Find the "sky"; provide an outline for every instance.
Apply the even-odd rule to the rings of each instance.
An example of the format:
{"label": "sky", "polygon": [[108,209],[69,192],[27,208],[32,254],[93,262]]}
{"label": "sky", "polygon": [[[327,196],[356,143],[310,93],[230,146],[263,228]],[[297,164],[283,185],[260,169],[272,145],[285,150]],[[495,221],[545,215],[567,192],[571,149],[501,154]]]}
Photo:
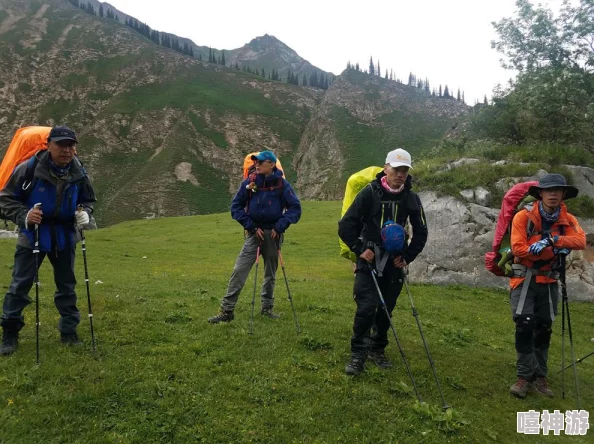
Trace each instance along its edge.
{"label": "sky", "polygon": [[[110,4],[159,31],[164,31],[192,39],[194,43],[219,49],[235,49],[264,34],[273,35],[297,52],[300,56],[323,70],[339,74],[345,69],[348,61],[359,64],[367,70],[371,56],[375,63],[379,60],[382,74],[391,69],[397,77],[406,82],[410,72],[421,78],[428,78],[431,87],[447,86],[454,95],[459,87],[464,93],[467,104],[474,104],[475,100],[482,101],[486,94],[490,99],[494,86],[505,83],[516,74],[499,66],[501,55],[491,48],[491,41],[497,38],[491,22],[514,16],[515,0],[387,0],[358,2],[329,0],[323,1],[302,0],[289,2],[281,0],[261,0],[257,1],[233,0],[197,1],[175,0],[109,0]],[[562,0],[539,0],[556,12]]]}

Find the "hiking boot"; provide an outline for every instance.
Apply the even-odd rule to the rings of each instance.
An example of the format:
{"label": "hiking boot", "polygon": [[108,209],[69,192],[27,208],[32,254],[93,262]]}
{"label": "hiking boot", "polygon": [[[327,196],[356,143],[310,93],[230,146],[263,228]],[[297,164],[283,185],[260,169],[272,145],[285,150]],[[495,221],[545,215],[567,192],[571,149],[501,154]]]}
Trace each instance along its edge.
{"label": "hiking boot", "polygon": [[268,308],[262,308],[261,313],[261,315],[271,319],[279,319],[280,317],[281,316],[275,313],[274,314],[272,307]]}
{"label": "hiking boot", "polygon": [[66,345],[69,346],[77,346],[82,345],[82,342],[79,337],[76,331],[72,333],[61,333],[61,342]]}
{"label": "hiking boot", "polygon": [[533,387],[537,393],[541,394],[550,398],[554,398],[554,393],[548,386],[548,382],[546,378],[542,376],[538,376],[535,381],[533,385]]}
{"label": "hiking boot", "polygon": [[391,361],[387,358],[383,350],[381,351],[370,351],[368,354],[368,358],[372,360],[379,368],[384,369],[388,369],[393,367],[393,365]]}
{"label": "hiking boot", "polygon": [[2,343],[0,347],[0,355],[9,355],[13,353],[17,350],[18,346],[18,336],[19,336],[17,331],[9,330],[3,330]]}
{"label": "hiking boot", "polygon": [[516,383],[510,387],[510,393],[520,398],[525,398],[532,385],[526,378],[519,377]]}
{"label": "hiking boot", "polygon": [[353,355],[350,360],[345,367],[345,374],[351,376],[355,376],[360,374],[364,370],[365,366],[365,356]]}
{"label": "hiking boot", "polygon": [[208,322],[212,324],[217,324],[223,322],[229,322],[233,320],[234,319],[234,315],[233,311],[227,311],[220,309],[218,313],[214,316],[208,318]]}

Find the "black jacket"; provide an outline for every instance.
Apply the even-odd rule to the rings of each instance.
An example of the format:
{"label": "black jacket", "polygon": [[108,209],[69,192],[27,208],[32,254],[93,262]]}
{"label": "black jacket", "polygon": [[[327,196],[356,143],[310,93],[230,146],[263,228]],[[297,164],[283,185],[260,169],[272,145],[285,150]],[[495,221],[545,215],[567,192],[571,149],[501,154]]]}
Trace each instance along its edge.
{"label": "black jacket", "polygon": [[358,256],[366,250],[370,242],[381,247],[381,225],[388,220],[394,220],[394,211],[396,222],[406,228],[406,221],[409,220],[412,227],[412,240],[402,255],[407,264],[411,263],[423,249],[427,241],[428,233],[424,211],[418,195],[411,190],[412,182],[411,176],[407,177],[404,191],[397,195],[386,192],[380,183],[381,177],[385,176],[385,172],[380,172],[370,184],[360,191],[339,223],[338,235],[348,247]]}

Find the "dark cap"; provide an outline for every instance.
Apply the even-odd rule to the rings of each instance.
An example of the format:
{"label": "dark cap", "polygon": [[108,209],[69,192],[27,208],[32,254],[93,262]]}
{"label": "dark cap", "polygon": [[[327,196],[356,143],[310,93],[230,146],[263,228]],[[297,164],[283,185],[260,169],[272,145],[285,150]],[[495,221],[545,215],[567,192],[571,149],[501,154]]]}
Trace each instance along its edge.
{"label": "dark cap", "polygon": [[48,142],[57,142],[65,140],[69,140],[76,143],[78,142],[74,131],[69,128],[65,126],[54,126],[51,130],[48,137]]}
{"label": "dark cap", "polygon": [[565,200],[569,199],[574,198],[578,195],[578,190],[575,186],[568,185],[564,176],[560,174],[548,174],[541,179],[540,179],[537,186],[531,186],[528,191],[529,194],[537,199],[541,199],[540,190],[544,189],[557,188],[561,188],[564,190],[565,194],[563,198]]}
{"label": "dark cap", "polygon": [[269,161],[273,163],[274,163],[278,162],[276,157],[272,151],[267,150],[261,152],[256,155],[252,155],[251,160]]}

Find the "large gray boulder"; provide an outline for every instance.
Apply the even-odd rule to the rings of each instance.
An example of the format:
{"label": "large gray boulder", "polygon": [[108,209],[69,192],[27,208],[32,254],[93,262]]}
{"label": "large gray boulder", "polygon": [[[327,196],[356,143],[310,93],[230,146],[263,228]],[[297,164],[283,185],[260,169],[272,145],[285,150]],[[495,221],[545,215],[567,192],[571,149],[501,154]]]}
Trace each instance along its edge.
{"label": "large gray boulder", "polygon": [[[490,250],[499,209],[494,209],[468,202],[462,202],[452,197],[439,197],[433,192],[419,192],[425,210],[429,231],[429,239],[424,250],[410,267],[410,281],[439,284],[460,284],[481,287],[492,287],[507,288],[509,279],[495,276],[486,270],[484,264],[484,254]],[[589,242],[587,249],[581,252],[573,252],[569,258],[567,275],[568,291],[571,299],[594,301],[594,249],[592,245],[594,241],[594,219],[584,219],[579,222],[587,234]]]}

